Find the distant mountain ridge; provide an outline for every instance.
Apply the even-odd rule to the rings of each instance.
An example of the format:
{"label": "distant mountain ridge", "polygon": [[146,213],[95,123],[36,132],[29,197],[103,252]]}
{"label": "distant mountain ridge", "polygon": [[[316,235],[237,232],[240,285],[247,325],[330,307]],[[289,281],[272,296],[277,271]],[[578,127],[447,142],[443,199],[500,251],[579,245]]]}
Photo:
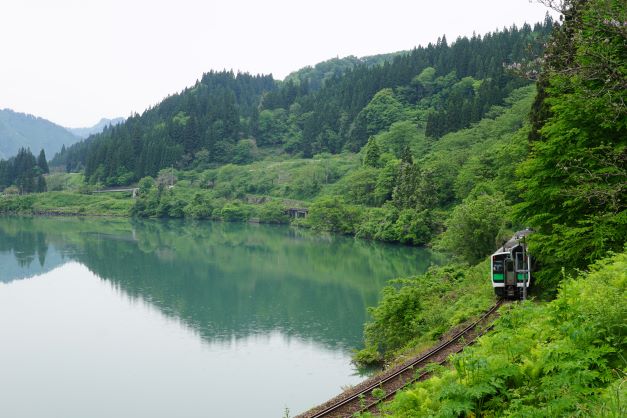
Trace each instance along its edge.
{"label": "distant mountain ridge", "polygon": [[109,125],[114,126],[124,122],[126,119],[122,117],[121,117],[111,119],[107,118],[102,118],[98,123],[93,126],[89,127],[71,128],[65,128],[70,132],[76,136],[82,139],[86,138],[90,135],[100,133]]}
{"label": "distant mountain ridge", "polygon": [[16,112],[10,109],[0,109],[0,159],[6,159],[16,155],[20,148],[30,148],[33,153],[37,153],[43,148],[47,157],[51,158],[56,152],[60,151],[63,145],[69,146],[77,142],[81,139],[70,132],[65,128],[43,118],[23,113]]}

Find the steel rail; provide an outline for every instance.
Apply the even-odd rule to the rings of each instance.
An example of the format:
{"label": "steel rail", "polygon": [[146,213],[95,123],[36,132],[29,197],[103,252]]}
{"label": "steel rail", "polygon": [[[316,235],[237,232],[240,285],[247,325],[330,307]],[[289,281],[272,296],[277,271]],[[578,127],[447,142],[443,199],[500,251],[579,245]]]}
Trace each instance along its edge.
{"label": "steel rail", "polygon": [[[402,386],[401,386],[387,393],[381,398],[376,400],[361,408],[357,413],[362,413],[370,410],[381,403],[386,402],[396,394],[410,385],[427,377],[433,372],[429,371],[425,371],[405,382]],[[474,338],[452,353],[450,354],[457,354],[463,351],[467,347],[474,344],[478,338],[482,336],[494,327],[490,325]],[[437,364],[442,366],[448,362],[448,357],[436,363],[429,363],[432,364]]]}
{"label": "steel rail", "polygon": [[[464,328],[448,340],[443,342],[423,355],[413,361],[390,375],[383,378],[354,394],[315,413],[308,418],[320,418],[330,414],[347,405],[362,398],[367,393],[398,377],[419,364],[424,362],[441,351],[459,340],[467,333],[479,325],[483,321],[497,310],[502,304],[504,300],[500,299],[487,311],[477,320]],[[360,410],[364,411],[381,402],[381,400],[376,400],[378,401],[367,408]],[[402,386],[404,387],[411,383],[411,381]],[[465,344],[458,352],[469,344]],[[413,382],[418,379],[412,379]],[[396,393],[397,390],[391,393]]]}

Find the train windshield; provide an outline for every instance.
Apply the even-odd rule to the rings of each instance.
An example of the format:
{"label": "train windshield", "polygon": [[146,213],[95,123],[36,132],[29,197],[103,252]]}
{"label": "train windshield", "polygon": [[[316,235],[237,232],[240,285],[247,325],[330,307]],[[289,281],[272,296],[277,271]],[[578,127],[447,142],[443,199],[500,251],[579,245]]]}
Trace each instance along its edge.
{"label": "train windshield", "polygon": [[493,273],[503,273],[504,269],[504,267],[503,260],[499,260],[495,259],[493,261]]}

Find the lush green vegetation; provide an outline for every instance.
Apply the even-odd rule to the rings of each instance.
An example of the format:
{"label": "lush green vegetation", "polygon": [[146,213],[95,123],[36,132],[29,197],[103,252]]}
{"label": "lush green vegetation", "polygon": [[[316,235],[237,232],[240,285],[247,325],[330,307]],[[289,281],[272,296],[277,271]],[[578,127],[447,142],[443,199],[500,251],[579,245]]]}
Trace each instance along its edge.
{"label": "lush green vegetation", "polygon": [[518,217],[538,229],[531,240],[531,249],[543,264],[542,280],[552,287],[557,283],[560,269],[564,268],[570,271],[583,268],[609,251],[620,251],[627,238],[627,108],[627,36],[625,32],[627,9],[624,2],[598,0],[587,2],[573,0],[565,3],[564,24],[555,34],[549,46],[532,117],[531,154],[519,170],[522,199],[517,208]]}
{"label": "lush green vegetation", "polygon": [[288,83],[291,82],[297,84],[306,83],[311,91],[317,91],[329,80],[341,76],[348,71],[360,65],[365,65],[369,67],[385,64],[384,63],[392,60],[396,56],[408,53],[406,52],[399,52],[395,53],[385,54],[365,57],[360,57],[350,56],[342,58],[333,58],[319,63],[314,66],[308,66],[291,73],[283,80]]}
{"label": "lush green vegetation", "polygon": [[356,353],[355,361],[360,364],[380,363],[422,349],[434,343],[443,333],[486,310],[494,301],[494,292],[485,274],[489,267],[485,262],[470,268],[464,265],[448,265],[441,267],[432,267],[426,274],[416,277],[396,280],[383,290],[381,300],[377,306],[369,309],[371,320],[365,326],[365,348]]}
{"label": "lush green vegetation", "polygon": [[9,214],[46,215],[88,215],[129,216],[133,203],[130,197],[130,193],[106,193],[92,195],[73,192],[46,192],[37,194],[0,197],[0,213]]}
{"label": "lush green vegetation", "polygon": [[[531,237],[531,251],[542,267],[536,284],[548,295],[568,276],[558,299],[546,306],[525,305],[506,315],[494,337],[456,360],[456,368],[400,396],[389,411],[399,416],[428,415],[543,415],[604,412],[605,404],[592,405],[592,396],[610,400],[624,375],[624,329],[617,325],[624,293],[625,255],[616,256],[584,273],[590,264],[624,249],[627,233],[625,204],[627,120],[626,13],[624,3],[613,0],[564,1],[564,22],[556,26],[548,16],[545,23],[460,39],[449,45],[446,39],[374,62],[334,61],[296,73],[283,83],[266,77],[226,72],[205,74],[198,83],[149,110],[63,151],[52,162],[78,174],[49,177],[56,190],[76,189],[84,194],[64,192],[2,198],[0,212],[117,213],[137,216],[287,223],[286,208],[308,208],[308,218],[293,221],[303,226],[370,239],[416,245],[432,245],[450,253],[455,264],[431,269],[423,276],[395,281],[384,292],[365,328],[365,347],[355,358],[362,363],[386,360],[429,344],[447,330],[485,309],[493,300],[485,259],[514,230],[527,225],[537,230]],[[89,195],[94,187],[137,184],[140,196]],[[585,304],[573,306],[577,291]],[[607,313],[610,329],[600,322]],[[75,188],[82,174],[85,183]]]}
{"label": "lush green vegetation", "polygon": [[[505,312],[492,335],[483,338],[478,345],[453,358],[454,370],[441,369],[436,377],[418,384],[397,396],[382,412],[387,416],[625,416],[626,341],[625,336],[627,255],[624,251],[627,231],[625,212],[625,152],[627,143],[625,95],[627,74],[624,24],[627,10],[623,1],[564,1],[564,23],[556,29],[546,55],[531,116],[531,129],[522,129],[514,137],[528,131],[530,150],[518,141],[518,170],[500,177],[498,173],[455,207],[445,222],[446,232],[439,237],[438,246],[456,250],[470,263],[481,259],[486,251],[475,245],[465,249],[463,245],[484,232],[496,237],[509,222],[523,222],[538,229],[530,236],[531,250],[542,266],[538,283],[542,289],[560,292],[555,300],[547,304],[526,303]],[[419,280],[401,281],[396,288],[388,288],[366,327],[367,349],[358,354],[357,360],[377,360],[429,338],[435,328],[419,328],[433,315],[441,319],[442,304],[436,302],[447,293],[446,281],[428,274]],[[486,166],[485,159],[466,166],[473,170],[464,178],[474,182]],[[504,198],[515,204],[515,211],[505,210],[498,201]],[[482,189],[491,184],[498,193],[484,193]],[[464,180],[454,184],[464,188]]]}
{"label": "lush green vegetation", "polygon": [[626,331],[627,253],[621,253],[595,264],[589,273],[582,274],[576,279],[568,278],[561,283],[558,297],[553,301],[543,305],[528,303],[504,311],[493,332],[452,359],[453,369],[440,369],[436,377],[419,383],[397,396],[393,402],[385,407],[385,416],[409,417],[446,416],[539,416],[546,417],[569,416],[612,417],[624,416],[626,412],[627,389],[624,385],[627,367],[624,355],[627,348]]}
{"label": "lush green vegetation", "polygon": [[23,194],[36,192],[40,193],[46,190],[46,182],[43,174],[49,173],[49,169],[43,148],[37,158],[31,153],[30,149],[20,148],[16,156],[5,160],[0,160],[0,190],[4,190],[5,193],[14,194],[18,193]]}

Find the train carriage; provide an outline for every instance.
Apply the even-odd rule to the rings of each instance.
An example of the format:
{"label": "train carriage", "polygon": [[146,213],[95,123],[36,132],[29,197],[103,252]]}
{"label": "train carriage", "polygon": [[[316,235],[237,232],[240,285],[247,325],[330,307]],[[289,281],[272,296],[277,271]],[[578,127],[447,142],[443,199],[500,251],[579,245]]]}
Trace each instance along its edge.
{"label": "train carriage", "polygon": [[493,287],[497,296],[511,298],[523,298],[526,294],[527,289],[531,286],[532,272],[532,259],[527,249],[526,237],[534,231],[526,229],[518,232],[491,256],[491,278]]}

